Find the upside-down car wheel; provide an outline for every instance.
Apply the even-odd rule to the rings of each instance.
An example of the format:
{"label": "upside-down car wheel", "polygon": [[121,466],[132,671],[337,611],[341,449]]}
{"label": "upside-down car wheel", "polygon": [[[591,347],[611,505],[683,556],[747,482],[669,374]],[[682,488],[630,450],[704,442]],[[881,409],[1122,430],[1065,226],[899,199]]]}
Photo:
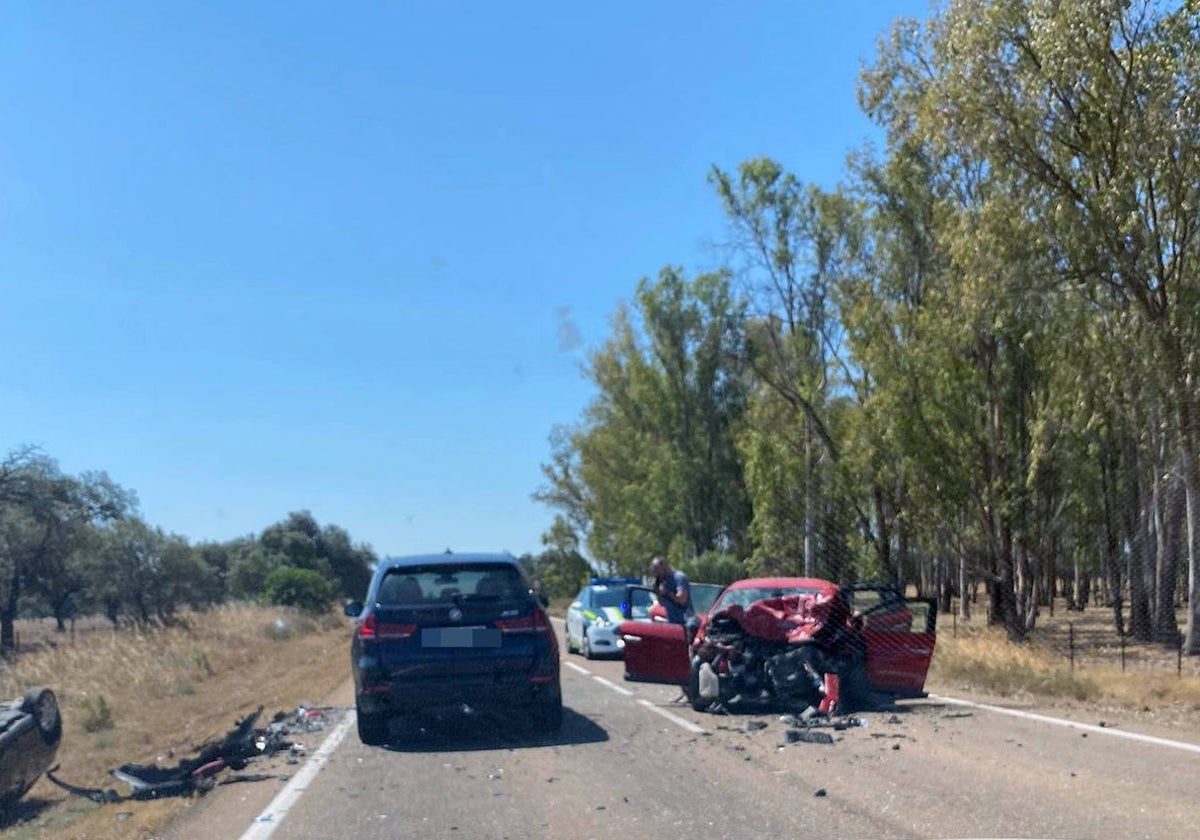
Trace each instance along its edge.
{"label": "upside-down car wheel", "polygon": [[48,745],[56,745],[61,738],[62,730],[62,722],[58,703],[54,692],[47,688],[35,688],[27,691],[23,697],[21,706],[22,710],[31,715],[37,724],[44,742]]}

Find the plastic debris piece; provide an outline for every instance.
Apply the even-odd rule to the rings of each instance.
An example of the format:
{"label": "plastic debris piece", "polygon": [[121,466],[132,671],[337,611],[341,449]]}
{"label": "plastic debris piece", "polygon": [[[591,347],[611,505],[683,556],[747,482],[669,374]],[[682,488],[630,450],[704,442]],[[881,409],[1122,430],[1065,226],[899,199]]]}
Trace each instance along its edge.
{"label": "plastic debris piece", "polygon": [[795,743],[800,742],[822,744],[834,744],[833,738],[828,732],[817,731],[806,729],[788,729],[785,733],[785,741],[788,743]]}

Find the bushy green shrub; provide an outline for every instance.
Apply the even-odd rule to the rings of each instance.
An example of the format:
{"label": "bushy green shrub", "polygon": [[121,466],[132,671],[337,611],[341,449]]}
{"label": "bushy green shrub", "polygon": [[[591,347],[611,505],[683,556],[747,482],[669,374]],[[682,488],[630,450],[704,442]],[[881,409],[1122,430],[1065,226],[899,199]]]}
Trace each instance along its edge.
{"label": "bushy green shrub", "polygon": [[334,586],[319,573],[312,570],[285,566],[276,569],[269,574],[264,582],[263,599],[266,603],[284,606],[292,606],[311,614],[321,614],[328,611],[334,594]]}
{"label": "bushy green shrub", "polygon": [[79,702],[82,712],[81,722],[85,732],[94,733],[112,729],[114,725],[112,710],[104,695],[84,696]]}
{"label": "bushy green shrub", "polygon": [[692,582],[727,584],[746,576],[745,566],[735,556],[714,551],[710,551],[682,562],[680,566]]}

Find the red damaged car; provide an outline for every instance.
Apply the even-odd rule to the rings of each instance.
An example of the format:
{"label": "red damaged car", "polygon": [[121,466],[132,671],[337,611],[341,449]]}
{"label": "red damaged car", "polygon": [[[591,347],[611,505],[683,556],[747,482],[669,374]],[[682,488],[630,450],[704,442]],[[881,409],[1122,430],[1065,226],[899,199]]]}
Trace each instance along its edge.
{"label": "red damaged car", "polygon": [[898,698],[924,696],[924,682],[935,645],[936,613],[932,600],[905,598],[895,587],[868,585],[844,587],[816,578],[752,578],[731,583],[690,627],[647,621],[625,621],[618,629],[625,642],[625,680],[680,684],[696,710],[726,709],[731,711],[783,707],[801,710],[810,707],[828,714],[856,711]]}

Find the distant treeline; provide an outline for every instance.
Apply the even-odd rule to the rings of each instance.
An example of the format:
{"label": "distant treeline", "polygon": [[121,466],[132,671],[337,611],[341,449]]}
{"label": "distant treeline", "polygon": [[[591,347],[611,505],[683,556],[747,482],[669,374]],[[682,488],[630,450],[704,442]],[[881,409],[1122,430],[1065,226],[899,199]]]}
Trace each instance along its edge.
{"label": "distant treeline", "polygon": [[1055,595],[1077,605],[1102,590],[1118,630],[1143,640],[1178,640],[1177,606],[1186,603],[1185,652],[1200,655],[1200,95],[1200,4],[1141,0],[951,0],[927,21],[897,21],[860,77],[859,104],[885,133],[885,145],[851,155],[843,184],[832,190],[807,184],[770,158],[749,159],[732,172],[713,167],[709,178],[728,219],[724,268],[689,278],[673,267],[642,281],[585,368],[598,393],[576,424],[555,430],[545,483],[534,495],[559,513],[546,544],[566,553],[582,551],[614,572],[642,574],[647,557],[660,551],[685,568],[701,559],[748,574],[813,574],[841,581],[882,577],[943,599],[986,585],[989,618],[1020,640]]}
{"label": "distant treeline", "polygon": [[261,600],[321,610],[338,597],[362,597],[377,557],[368,546],[354,543],[347,531],[331,523],[321,527],[308,511],[295,512],[259,533],[224,542],[189,543],[186,538],[149,525],[137,515],[136,496],[99,471],[66,476],[55,461],[34,447],[13,450],[0,463],[0,652],[15,648],[14,620],[19,617],[54,617],[61,628],[78,615],[103,615],[115,623],[127,619],[135,622],[170,621],[181,607],[205,608],[232,600]]}

